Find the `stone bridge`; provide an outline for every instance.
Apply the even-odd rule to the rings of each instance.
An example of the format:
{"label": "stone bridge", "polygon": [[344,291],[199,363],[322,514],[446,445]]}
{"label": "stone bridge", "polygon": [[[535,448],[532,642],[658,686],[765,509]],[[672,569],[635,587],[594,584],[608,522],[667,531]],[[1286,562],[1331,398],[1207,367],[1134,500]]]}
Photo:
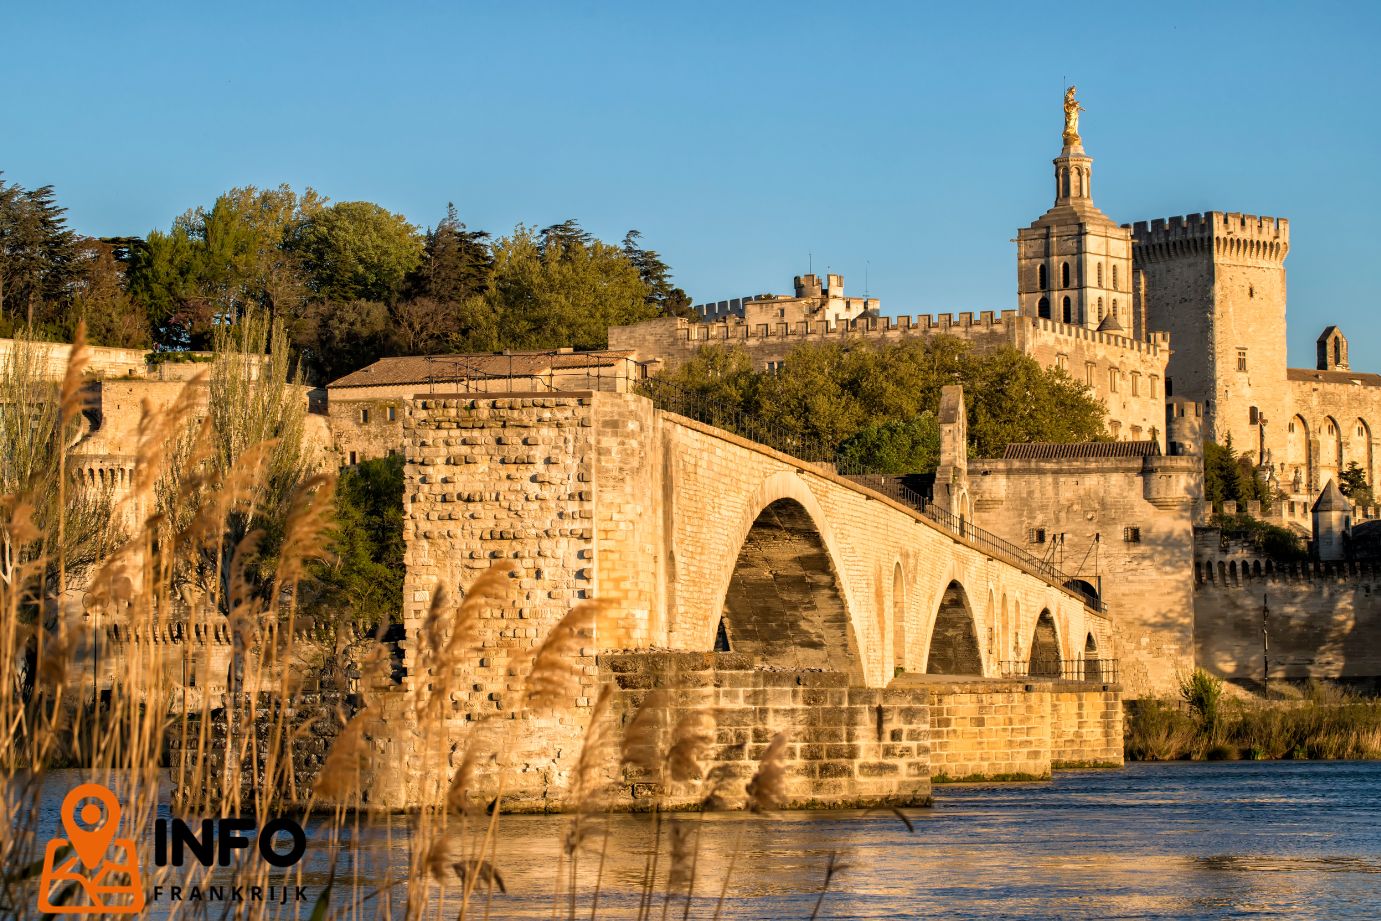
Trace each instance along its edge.
{"label": "stone bridge", "polygon": [[[636,395],[595,392],[416,399],[405,422],[408,442],[406,629],[413,637],[437,583],[463,588],[497,559],[511,559],[522,568],[517,590],[492,622],[479,683],[495,701],[509,691],[534,642],[580,598],[600,598],[616,603],[591,652],[627,649],[715,650],[752,655],[762,666],[844,672],[853,686],[884,687],[901,673],[999,677],[1029,663],[1060,664],[1067,677],[1114,655],[1109,621],[1054,578],[997,557],[959,527],[950,531],[913,507],[821,467],[667,411]],[[959,515],[967,517],[963,495],[955,495]]]}

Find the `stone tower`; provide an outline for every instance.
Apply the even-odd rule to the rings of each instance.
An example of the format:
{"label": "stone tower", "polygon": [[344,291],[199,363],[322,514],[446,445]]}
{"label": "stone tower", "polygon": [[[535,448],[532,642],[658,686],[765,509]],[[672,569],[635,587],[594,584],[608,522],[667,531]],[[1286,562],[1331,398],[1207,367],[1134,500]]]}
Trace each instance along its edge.
{"label": "stone tower", "polygon": [[1222,445],[1230,435],[1235,448],[1259,463],[1283,462],[1290,403],[1286,355],[1286,276],[1283,264],[1289,249],[1288,220],[1232,213],[1212,212],[1131,224],[1134,259],[1150,329],[1169,332],[1173,350],[1166,372],[1166,394],[1199,402],[1204,408],[1203,436]]}
{"label": "stone tower", "polygon": [[1351,505],[1334,480],[1330,479],[1312,509],[1315,556],[1322,561],[1333,561],[1345,559],[1351,527]]}
{"label": "stone tower", "polygon": [[1091,193],[1091,157],[1086,154],[1077,132],[1066,131],[1061,155],[1053,160],[1056,191],[1054,206],[1028,227],[1018,230],[1018,296],[1020,313],[1135,338],[1145,338],[1145,331],[1132,315],[1132,248],[1130,231],[1117,225],[1094,205]]}

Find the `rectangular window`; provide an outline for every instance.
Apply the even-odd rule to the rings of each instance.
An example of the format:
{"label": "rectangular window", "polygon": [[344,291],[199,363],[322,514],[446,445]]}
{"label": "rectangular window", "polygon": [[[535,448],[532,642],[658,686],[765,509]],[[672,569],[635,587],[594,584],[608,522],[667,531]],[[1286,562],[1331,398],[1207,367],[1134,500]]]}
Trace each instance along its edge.
{"label": "rectangular window", "polygon": [[1248,368],[1247,363],[1247,349],[1238,349],[1237,354],[1237,370],[1240,372],[1246,372]]}
{"label": "rectangular window", "polygon": [[1028,542],[1035,544],[1042,544],[1046,542],[1046,530],[1043,528],[1034,528],[1029,530],[1028,535]]}
{"label": "rectangular window", "polygon": [[370,421],[370,411],[367,407],[360,410],[360,422],[367,425]]}
{"label": "rectangular window", "polygon": [[1158,377],[1152,374],[1148,379],[1149,396],[1153,398],[1157,398]]}
{"label": "rectangular window", "polygon": [[354,451],[350,451],[348,456],[349,460],[349,464],[353,466],[353,465],[357,464],[357,453]]}
{"label": "rectangular window", "polygon": [[1140,386],[1140,373],[1134,372],[1130,375],[1131,393],[1132,396],[1139,396]]}
{"label": "rectangular window", "polygon": [[1108,387],[1110,393],[1116,393],[1119,374],[1118,369],[1114,368],[1109,368]]}
{"label": "rectangular window", "polygon": [[389,422],[396,421],[396,407],[389,405],[386,410],[386,417]]}
{"label": "rectangular window", "polygon": [[1125,542],[1132,543],[1137,543],[1141,542],[1141,532],[1139,527],[1125,527],[1123,530],[1123,538]]}
{"label": "rectangular window", "polygon": [[1096,365],[1089,361],[1086,365],[1086,383],[1089,387],[1093,387],[1095,384],[1095,373]]}
{"label": "rectangular window", "polygon": [[1064,354],[1057,354],[1056,359],[1056,366],[1058,370],[1067,371],[1068,367],[1068,356]]}

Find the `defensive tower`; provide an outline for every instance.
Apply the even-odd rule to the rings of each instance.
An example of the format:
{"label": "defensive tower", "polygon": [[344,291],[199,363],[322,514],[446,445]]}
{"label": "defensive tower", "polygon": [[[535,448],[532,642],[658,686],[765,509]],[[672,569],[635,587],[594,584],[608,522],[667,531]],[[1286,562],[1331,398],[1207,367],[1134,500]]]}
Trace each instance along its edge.
{"label": "defensive tower", "polygon": [[1152,329],[1169,331],[1173,350],[1167,369],[1167,394],[1200,402],[1204,410],[1203,437],[1222,443],[1230,436],[1235,447],[1259,463],[1270,463],[1273,452],[1282,460],[1290,401],[1287,380],[1286,339],[1286,278],[1283,264],[1289,249],[1288,220],[1235,213],[1210,212],[1125,225],[1132,231],[1134,265],[1143,286],[1147,322]]}
{"label": "defensive tower", "polygon": [[1061,154],[1053,160],[1056,194],[1054,206],[1028,227],[1018,231],[1018,298],[1021,313],[1144,340],[1145,327],[1132,316],[1132,261],[1130,232],[1110,219],[1094,205],[1091,193],[1091,157],[1085,153],[1077,128],[1078,104],[1072,86],[1065,97],[1066,123]]}

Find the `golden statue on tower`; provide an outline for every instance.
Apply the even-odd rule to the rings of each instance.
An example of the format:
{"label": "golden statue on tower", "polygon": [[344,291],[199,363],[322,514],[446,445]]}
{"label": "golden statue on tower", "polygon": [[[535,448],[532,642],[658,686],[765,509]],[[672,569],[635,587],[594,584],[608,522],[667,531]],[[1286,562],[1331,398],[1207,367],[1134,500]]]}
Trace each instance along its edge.
{"label": "golden statue on tower", "polygon": [[1081,140],[1078,129],[1079,119],[1079,113],[1085,110],[1075,98],[1076,86],[1070,86],[1066,92],[1063,105],[1065,120],[1063,135],[1063,142],[1066,147],[1077,146],[1081,144]]}

